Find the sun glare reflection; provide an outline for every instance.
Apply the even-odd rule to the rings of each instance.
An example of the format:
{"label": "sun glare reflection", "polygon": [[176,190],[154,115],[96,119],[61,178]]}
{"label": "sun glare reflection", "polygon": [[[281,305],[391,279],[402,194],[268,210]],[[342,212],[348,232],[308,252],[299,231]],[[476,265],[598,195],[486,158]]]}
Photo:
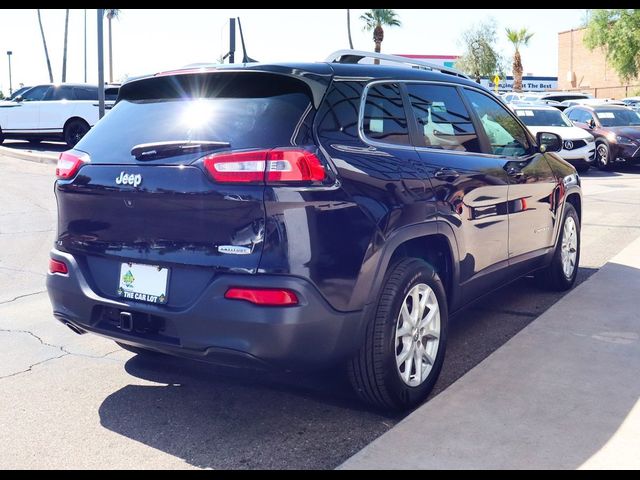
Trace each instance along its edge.
{"label": "sun glare reflection", "polygon": [[208,100],[196,100],[189,103],[185,109],[182,118],[182,122],[188,129],[197,129],[205,127],[213,116],[213,106]]}

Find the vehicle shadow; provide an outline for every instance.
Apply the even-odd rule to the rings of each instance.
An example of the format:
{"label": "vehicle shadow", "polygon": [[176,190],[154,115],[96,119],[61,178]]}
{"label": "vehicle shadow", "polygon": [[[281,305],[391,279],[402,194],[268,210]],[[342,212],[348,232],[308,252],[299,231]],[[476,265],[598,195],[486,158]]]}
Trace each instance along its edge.
{"label": "vehicle shadow", "polygon": [[134,377],[144,380],[144,384],[130,384],[106,398],[99,409],[101,424],[110,430],[180,458],[197,467],[221,469],[241,468],[254,469],[317,469],[336,466],[395,424],[400,419],[367,410],[354,396],[342,368],[308,373],[270,373],[217,367],[162,355],[136,355],[125,363],[125,370]]}
{"label": "vehicle shadow", "polygon": [[[405,415],[388,415],[364,406],[353,394],[344,370],[339,368],[307,373],[269,373],[218,367],[162,355],[136,355],[125,363],[126,372],[144,382],[127,386],[105,398],[99,410],[101,424],[110,430],[180,458],[192,465],[205,468],[275,468],[314,469],[337,466],[401,420]],[[451,319],[448,350],[441,375],[430,397],[437,395],[502,345],[560,298],[562,294],[543,290],[528,278],[524,278],[482,299]],[[578,284],[587,279],[596,269],[580,268],[578,275]]]}

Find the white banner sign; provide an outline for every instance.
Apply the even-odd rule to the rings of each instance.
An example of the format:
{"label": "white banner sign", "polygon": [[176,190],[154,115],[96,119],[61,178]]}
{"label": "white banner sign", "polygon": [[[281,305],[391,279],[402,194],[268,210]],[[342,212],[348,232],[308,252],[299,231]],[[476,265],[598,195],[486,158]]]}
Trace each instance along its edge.
{"label": "white banner sign", "polygon": [[[523,77],[522,84],[522,91],[537,91],[556,90],[558,87],[557,77]],[[501,79],[498,86],[498,91],[511,91],[513,88],[513,78],[508,78],[506,79]],[[487,88],[494,90],[494,84],[492,80],[486,79],[481,79],[481,84]]]}

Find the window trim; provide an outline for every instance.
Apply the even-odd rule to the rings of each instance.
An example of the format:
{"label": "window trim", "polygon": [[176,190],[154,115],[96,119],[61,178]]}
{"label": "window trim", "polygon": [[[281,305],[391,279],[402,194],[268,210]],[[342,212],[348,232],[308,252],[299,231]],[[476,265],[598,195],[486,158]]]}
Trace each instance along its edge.
{"label": "window trim", "polygon": [[[358,134],[360,138],[364,143],[375,147],[392,148],[415,150],[414,139],[412,136],[412,128],[409,124],[410,120],[407,114],[406,93],[402,84],[402,80],[384,79],[371,82],[364,86],[360,100],[360,105],[358,115]],[[407,126],[409,143],[408,145],[383,142],[368,138],[364,132],[364,116],[367,96],[369,89],[376,85],[384,84],[387,83],[398,84],[399,89],[407,122]]]}
{"label": "window trim", "polygon": [[[432,151],[452,153],[463,154],[484,154],[485,147],[481,140],[481,136],[478,131],[478,126],[466,100],[460,90],[458,85],[454,84],[445,84],[444,82],[422,81],[405,81],[404,85],[407,96],[408,108],[411,113],[412,118],[416,131],[416,140],[413,144],[421,151]],[[434,86],[449,87],[453,89],[460,99],[463,106],[469,115],[470,121],[476,134],[481,151],[477,152],[465,150],[455,150],[439,148],[428,146],[424,140],[424,136],[420,132],[421,128],[416,115],[413,110],[413,106],[409,97],[407,86],[416,84],[433,84]]]}
{"label": "window trim", "polygon": [[[481,88],[459,83],[433,80],[399,79],[382,79],[367,83],[364,87],[361,95],[358,116],[358,136],[363,143],[374,147],[391,148],[446,154],[461,155],[480,155],[492,158],[524,158],[536,153],[538,147],[537,142],[524,124],[515,116],[501,99],[494,98]],[[412,132],[417,136],[418,132],[417,118],[413,112],[405,87],[409,84],[430,84],[455,87],[469,113],[480,144],[482,152],[476,152],[449,150],[440,149],[427,146],[419,146],[418,142]],[[392,144],[367,138],[364,132],[364,111],[368,91],[372,86],[384,83],[399,83],[409,129],[409,138],[412,145]],[[531,151],[520,157],[507,157],[503,155],[497,155],[491,152],[488,138],[483,128],[479,128],[480,122],[474,109],[470,106],[463,89],[475,91],[491,98],[504,108],[516,121],[523,129],[531,147]]]}
{"label": "window trim", "polygon": [[[479,124],[481,128],[479,134],[479,138],[481,135],[485,144],[481,147],[486,150],[484,153],[494,158],[525,158],[535,154],[538,150],[538,146],[537,143],[524,123],[517,117],[513,111],[500,102],[496,101],[513,119],[515,119],[517,124],[521,126],[526,137],[529,142],[529,150],[523,154],[524,155],[511,157],[506,155],[500,155],[492,152],[489,139],[484,128],[481,123],[476,111],[469,104],[468,107],[472,116]],[[481,94],[495,101],[491,96],[479,89],[471,88],[466,86],[460,86],[461,90],[467,89],[476,91]],[[463,96],[465,103],[468,104],[469,100],[464,94]]]}

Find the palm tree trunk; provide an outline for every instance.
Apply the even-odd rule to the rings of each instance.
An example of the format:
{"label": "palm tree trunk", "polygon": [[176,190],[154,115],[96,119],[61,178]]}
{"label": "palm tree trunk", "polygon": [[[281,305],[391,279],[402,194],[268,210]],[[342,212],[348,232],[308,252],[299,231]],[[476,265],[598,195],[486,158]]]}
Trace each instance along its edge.
{"label": "palm tree trunk", "polygon": [[63,83],[66,82],[66,77],[67,55],[68,31],[69,13],[69,9],[66,9],[65,22],[64,38],[63,51],[62,76],[61,80]]}
{"label": "palm tree trunk", "polygon": [[348,33],[348,37],[350,48],[351,49],[355,48],[353,46],[351,34],[350,21],[350,11],[351,10],[347,9],[347,21]]}
{"label": "palm tree trunk", "polygon": [[112,18],[108,17],[108,27],[109,49],[109,82],[113,84],[113,66],[112,43]]}
{"label": "palm tree trunk", "polygon": [[522,76],[523,70],[520,53],[517,48],[514,55],[513,67],[514,81],[513,87],[513,91],[520,92],[522,91]]}
{"label": "palm tree trunk", "polygon": [[37,12],[39,24],[43,42],[44,47],[47,66],[49,75],[50,83],[53,83],[53,77],[49,56],[46,41],[45,35],[42,24],[41,17],[40,9],[38,9]]}

